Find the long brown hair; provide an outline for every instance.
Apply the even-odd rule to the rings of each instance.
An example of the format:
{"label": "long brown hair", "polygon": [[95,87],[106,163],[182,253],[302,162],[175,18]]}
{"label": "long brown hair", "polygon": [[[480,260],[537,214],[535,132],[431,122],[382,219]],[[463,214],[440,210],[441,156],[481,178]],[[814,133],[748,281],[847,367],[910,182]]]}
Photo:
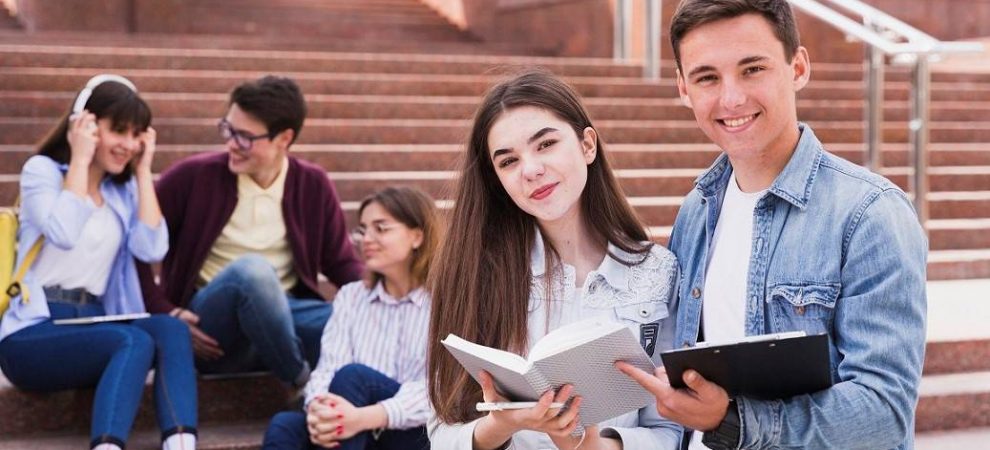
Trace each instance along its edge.
{"label": "long brown hair", "polygon": [[[108,118],[114,130],[120,132],[126,131],[145,132],[152,122],[152,114],[148,105],[132,88],[115,81],[105,81],[94,88],[84,108],[98,119]],[[67,136],[72,104],[66,112],[39,143],[37,153],[48,157],[61,164],[68,164],[72,156]],[[111,175],[110,179],[117,183],[127,182],[133,174],[133,167],[128,163],[120,174]]]}
{"label": "long brown hair", "polygon": [[[523,106],[534,106],[550,112],[569,124],[580,139],[586,127],[593,127],[585,108],[572,88],[549,72],[534,70],[519,74],[490,88],[476,112],[463,161],[448,230],[439,251],[429,282],[433,300],[429,344],[429,395],[438,417],[446,423],[464,422],[479,417],[473,405],[482,399],[481,389],[439,342],[451,333],[485,346],[523,353],[527,346],[527,315],[531,285],[530,250],[536,236],[537,220],[515,205],[498,179],[489,155],[488,135],[495,121],[507,111]],[[631,253],[646,255],[650,248],[644,228],[629,206],[609,165],[600,136],[597,143],[597,157],[587,166],[588,178],[581,199],[582,216],[597,237]],[[544,237],[548,265],[558,259],[551,243]],[[555,270],[551,265],[548,276]]]}
{"label": "long brown hair", "polygon": [[[360,204],[358,212],[359,218],[367,206],[373,203],[379,204],[396,220],[411,229],[420,229],[423,234],[423,240],[421,244],[413,253],[410,270],[414,288],[424,285],[428,276],[430,267],[439,242],[439,222],[437,209],[434,200],[427,194],[418,189],[410,187],[388,187],[363,199]],[[369,271],[367,278],[369,287],[382,280],[383,276],[377,272]]]}

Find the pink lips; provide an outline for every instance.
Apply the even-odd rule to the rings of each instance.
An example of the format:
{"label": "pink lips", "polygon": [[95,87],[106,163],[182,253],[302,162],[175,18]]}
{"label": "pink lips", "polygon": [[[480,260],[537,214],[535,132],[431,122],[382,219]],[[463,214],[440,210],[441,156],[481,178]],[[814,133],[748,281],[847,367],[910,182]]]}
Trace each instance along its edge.
{"label": "pink lips", "polygon": [[541,200],[547,197],[552,193],[559,183],[553,183],[541,187],[533,192],[530,196],[533,199],[537,200]]}

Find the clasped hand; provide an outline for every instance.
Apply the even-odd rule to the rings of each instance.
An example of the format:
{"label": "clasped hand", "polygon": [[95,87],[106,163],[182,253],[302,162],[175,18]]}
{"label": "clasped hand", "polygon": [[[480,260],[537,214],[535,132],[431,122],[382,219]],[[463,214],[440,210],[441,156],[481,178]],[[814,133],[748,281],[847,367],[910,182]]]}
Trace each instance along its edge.
{"label": "clasped hand", "polygon": [[343,397],[330,393],[317,395],[308,405],[306,421],[311,443],[328,448],[334,448],[340,445],[339,441],[348,439],[367,429],[359,409]]}

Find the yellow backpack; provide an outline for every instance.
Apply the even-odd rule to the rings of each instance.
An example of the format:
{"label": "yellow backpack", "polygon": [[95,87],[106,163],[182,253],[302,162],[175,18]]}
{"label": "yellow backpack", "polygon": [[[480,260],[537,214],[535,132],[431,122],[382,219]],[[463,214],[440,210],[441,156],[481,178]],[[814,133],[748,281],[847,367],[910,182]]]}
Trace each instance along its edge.
{"label": "yellow backpack", "polygon": [[17,205],[12,208],[0,208],[0,288],[4,288],[0,293],[0,315],[6,312],[11,299],[23,293],[22,302],[28,302],[29,293],[26,287],[21,284],[28,268],[32,265],[40,250],[43,242],[43,235],[38,238],[32,246],[21,265],[15,272],[17,245],[17,233],[19,224],[17,212]]}

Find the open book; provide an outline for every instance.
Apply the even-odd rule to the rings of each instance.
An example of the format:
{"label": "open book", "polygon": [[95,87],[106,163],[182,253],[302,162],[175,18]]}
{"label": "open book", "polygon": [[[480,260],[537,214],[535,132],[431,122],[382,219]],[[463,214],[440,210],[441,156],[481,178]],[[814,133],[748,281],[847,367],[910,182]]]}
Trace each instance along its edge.
{"label": "open book", "polygon": [[512,353],[475,344],[451,334],[441,342],[476,380],[479,372],[485,370],[491,374],[500,393],[513,401],[536,401],[544,392],[569,384],[574,385],[574,395],[583,396],[580,415],[584,424],[593,425],[643,407],[654,402],[654,397],[613,366],[616,361],[622,360],[651,373],[656,367],[640,345],[634,333],[623,324],[600,319],[592,319],[574,323],[557,329],[549,333],[532,346],[528,360]]}

